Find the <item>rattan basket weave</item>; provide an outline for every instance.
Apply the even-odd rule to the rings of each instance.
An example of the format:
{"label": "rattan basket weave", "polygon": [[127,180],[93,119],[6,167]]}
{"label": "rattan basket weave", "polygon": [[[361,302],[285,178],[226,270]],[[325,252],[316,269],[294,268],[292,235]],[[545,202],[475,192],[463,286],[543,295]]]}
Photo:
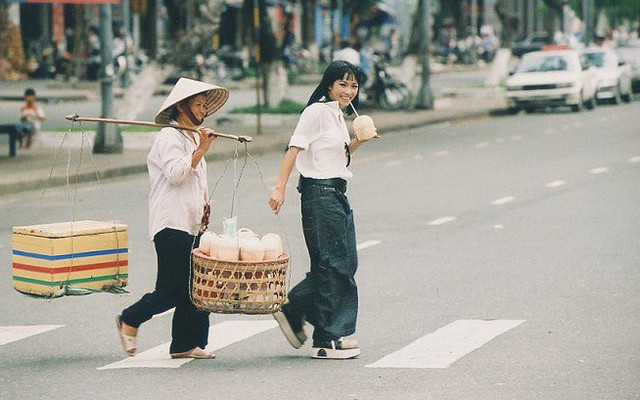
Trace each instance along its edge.
{"label": "rattan basket weave", "polygon": [[287,276],[290,256],[285,253],[277,260],[254,262],[239,261],[235,262],[215,260],[205,255],[198,249],[194,249],[192,253],[192,301],[198,309],[215,313],[236,314],[274,314],[287,299]]}

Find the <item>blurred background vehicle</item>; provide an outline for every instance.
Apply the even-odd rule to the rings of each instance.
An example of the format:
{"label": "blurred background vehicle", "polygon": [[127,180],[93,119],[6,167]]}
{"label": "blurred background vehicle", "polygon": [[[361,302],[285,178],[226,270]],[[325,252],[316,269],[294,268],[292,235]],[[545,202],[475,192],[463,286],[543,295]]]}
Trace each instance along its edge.
{"label": "blurred background vehicle", "polygon": [[525,54],[536,51],[540,51],[544,46],[549,45],[553,43],[553,39],[551,35],[545,32],[537,32],[531,34],[524,39],[520,41],[515,42],[512,47],[512,54],[517,57],[521,57]]}
{"label": "blurred background vehicle", "polygon": [[625,60],[629,65],[631,75],[631,79],[632,91],[636,93],[640,92],[640,39],[635,41],[630,41],[626,44],[615,49],[619,57]]}
{"label": "blurred background vehicle", "polygon": [[595,105],[597,82],[595,68],[591,66],[584,56],[573,50],[532,52],[524,55],[515,73],[506,80],[506,95],[510,113],[516,113],[523,108],[527,112],[546,107],[569,106],[575,112],[581,111],[584,104],[589,109],[593,109]]}
{"label": "blurred background vehicle", "polygon": [[588,61],[596,68],[597,84],[597,92],[596,96],[597,100],[607,100],[614,104],[619,104],[623,99],[626,103],[632,101],[633,96],[631,82],[631,69],[629,64],[623,59],[619,58],[614,49],[602,48],[590,48],[585,50],[584,54]]}
{"label": "blurred background vehicle", "polygon": [[360,99],[365,106],[378,107],[387,110],[396,110],[407,106],[411,100],[411,95],[409,90],[406,85],[393,77],[387,70],[382,57],[378,53],[372,57],[373,65],[372,76],[368,79],[372,79],[371,83],[366,85],[360,93]]}

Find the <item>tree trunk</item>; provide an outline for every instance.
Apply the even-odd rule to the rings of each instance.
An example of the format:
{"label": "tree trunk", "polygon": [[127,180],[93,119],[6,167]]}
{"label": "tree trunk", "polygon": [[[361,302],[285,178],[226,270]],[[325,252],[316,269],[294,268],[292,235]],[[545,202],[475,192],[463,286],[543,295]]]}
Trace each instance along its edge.
{"label": "tree trunk", "polygon": [[287,72],[282,61],[282,47],[278,45],[264,1],[260,1],[259,5],[260,25],[259,38],[261,58],[261,69],[263,80],[263,104],[267,107],[276,107],[288,94],[288,79]]}
{"label": "tree trunk", "polygon": [[3,2],[0,7],[0,80],[20,80],[26,78],[26,65],[22,37],[20,29],[19,4],[7,4]]}
{"label": "tree trunk", "polygon": [[500,20],[502,26],[501,35],[501,41],[504,47],[511,47],[515,38],[520,21],[513,8],[513,2],[510,0],[498,0],[495,5],[494,8]]}
{"label": "tree trunk", "polygon": [[152,59],[157,58],[158,48],[157,20],[158,18],[156,0],[147,0],[147,6],[144,14],[141,14],[141,47],[147,51],[147,55]]}
{"label": "tree trunk", "polygon": [[277,107],[282,101],[282,100],[288,97],[288,89],[289,89],[287,73],[282,60],[278,60],[263,64],[262,68],[264,82],[263,80],[264,97],[263,102],[266,108]]}

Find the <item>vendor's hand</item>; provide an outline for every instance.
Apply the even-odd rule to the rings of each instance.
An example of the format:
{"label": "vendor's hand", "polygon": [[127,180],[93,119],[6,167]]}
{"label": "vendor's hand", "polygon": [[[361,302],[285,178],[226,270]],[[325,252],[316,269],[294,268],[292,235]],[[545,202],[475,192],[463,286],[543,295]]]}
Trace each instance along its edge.
{"label": "vendor's hand", "polygon": [[285,200],[285,196],[284,192],[277,189],[274,189],[269,199],[269,205],[275,214],[277,215],[280,211],[283,205]]}
{"label": "vendor's hand", "polygon": [[210,213],[211,209],[210,204],[206,203],[205,203],[203,212],[203,216],[201,220],[200,234],[204,233],[207,229],[209,224],[210,218]]}
{"label": "vendor's hand", "polygon": [[198,134],[200,139],[200,143],[198,149],[203,151],[203,153],[208,152],[212,142],[218,137],[214,135],[216,133],[212,129],[204,127],[200,127],[198,130]]}

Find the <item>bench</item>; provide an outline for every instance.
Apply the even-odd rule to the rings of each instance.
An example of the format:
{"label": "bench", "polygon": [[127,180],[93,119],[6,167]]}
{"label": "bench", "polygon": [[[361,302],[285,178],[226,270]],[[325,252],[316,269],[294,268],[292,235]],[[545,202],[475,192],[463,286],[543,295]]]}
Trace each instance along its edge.
{"label": "bench", "polygon": [[20,123],[15,124],[0,124],[0,134],[9,134],[9,157],[15,157],[16,155],[17,147],[18,143],[21,143],[23,135],[29,131],[30,127],[26,124]]}

